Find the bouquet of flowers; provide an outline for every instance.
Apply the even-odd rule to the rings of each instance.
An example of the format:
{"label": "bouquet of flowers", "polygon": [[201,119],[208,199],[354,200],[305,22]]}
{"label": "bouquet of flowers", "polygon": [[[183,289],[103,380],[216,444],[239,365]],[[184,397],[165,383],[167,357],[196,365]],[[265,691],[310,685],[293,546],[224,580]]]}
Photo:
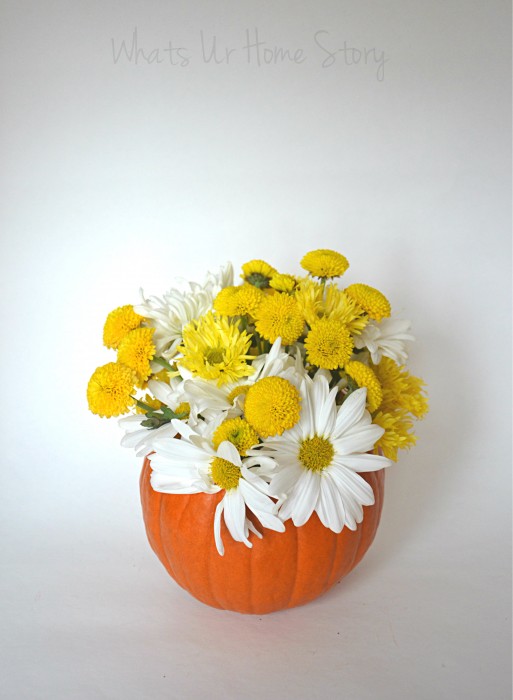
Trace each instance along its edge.
{"label": "bouquet of flowers", "polygon": [[282,273],[261,259],[242,264],[241,280],[234,284],[232,264],[206,277],[204,284],[190,283],[183,289],[172,289],[161,297],[142,297],[139,304],[121,306],[107,315],[103,335],[104,345],[118,352],[116,360],[95,369],[86,392],[90,411],[103,417],[125,416],[119,421],[126,433],[120,442],[151,462],[151,489],[162,494],[219,494],[211,529],[219,555],[224,553],[223,533],[249,548],[267,529],[282,533],[289,518],[299,528],[316,515],[324,527],[338,534],[344,529],[356,530],[364,515],[364,507],[374,504],[374,491],[362,474],[384,469],[397,459],[398,450],[414,445],[413,420],[425,416],[428,407],[423,382],[405,369],[407,341],[413,341],[409,321],[392,318],[389,300],[380,291],[360,282],[341,288],[337,282],[350,265],[343,254],[323,249],[309,252],[302,259],[303,276]]}

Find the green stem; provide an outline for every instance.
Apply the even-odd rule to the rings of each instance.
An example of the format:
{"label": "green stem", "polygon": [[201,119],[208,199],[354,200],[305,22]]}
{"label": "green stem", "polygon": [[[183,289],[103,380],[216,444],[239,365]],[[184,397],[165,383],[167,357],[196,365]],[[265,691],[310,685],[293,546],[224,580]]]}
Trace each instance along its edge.
{"label": "green stem", "polygon": [[174,371],[172,366],[168,361],[161,357],[154,357],[152,361],[160,365],[169,371]]}

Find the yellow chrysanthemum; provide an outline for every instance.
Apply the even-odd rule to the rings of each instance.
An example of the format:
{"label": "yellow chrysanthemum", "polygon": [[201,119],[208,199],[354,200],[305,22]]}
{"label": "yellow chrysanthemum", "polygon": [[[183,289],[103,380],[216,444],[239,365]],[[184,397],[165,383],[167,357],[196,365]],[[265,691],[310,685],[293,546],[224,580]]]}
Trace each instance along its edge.
{"label": "yellow chrysanthemum", "polygon": [[425,394],[425,384],[423,380],[410,374],[405,368],[397,365],[392,359],[384,357],[378,365],[372,365],[383,390],[382,411],[392,411],[399,408],[410,413],[417,418],[423,418],[429,410],[428,400]]}
{"label": "yellow chrysanthemum", "polygon": [[336,320],[323,318],[313,324],[305,340],[305,345],[308,363],[321,368],[332,370],[343,366],[351,357],[353,350],[353,342],[350,334],[346,326],[342,323]]}
{"label": "yellow chrysanthemum", "polygon": [[375,453],[380,449],[387,458],[397,461],[397,455],[398,449],[408,449],[416,443],[416,436],[412,434],[413,424],[406,411],[401,410],[390,412],[386,412],[379,410],[372,418],[374,424],[381,426],[385,430],[384,434],[380,437],[375,446]]}
{"label": "yellow chrysanthemum", "polygon": [[108,314],[103,331],[103,343],[108,348],[117,349],[121,341],[129,331],[136,329],[140,326],[144,318],[135,312],[132,305],[125,305],[115,309]]}
{"label": "yellow chrysanthemum", "polygon": [[130,368],[122,364],[111,362],[96,369],[88,383],[87,392],[87,398],[90,411],[102,417],[112,417],[124,414],[135,401],[131,396],[134,390],[135,374]]}
{"label": "yellow chrysanthemum", "polygon": [[347,259],[341,254],[335,251],[327,249],[318,249],[307,253],[301,260],[301,266],[314,276],[319,277],[324,279],[338,277],[344,274],[349,266]]}
{"label": "yellow chrysanthemum", "polygon": [[266,296],[262,302],[257,312],[256,321],[256,330],[261,336],[272,343],[279,337],[281,337],[283,345],[289,345],[295,342],[302,335],[304,328],[304,319],[297,303],[294,298],[286,294],[277,293],[270,296]]}
{"label": "yellow chrysanthemum", "polygon": [[264,261],[258,259],[256,260],[252,260],[242,265],[243,274],[241,276],[244,281],[256,287],[263,289],[269,287],[270,279],[276,274],[277,270]]}
{"label": "yellow chrysanthemum", "polygon": [[239,331],[238,327],[225,317],[216,318],[210,312],[199,319],[188,324],[183,330],[183,343],[178,349],[183,355],[179,362],[184,367],[202,379],[216,380],[218,386],[251,375],[254,371],[252,366],[245,361],[251,357],[247,353],[253,337],[244,331]]}
{"label": "yellow chrysanthemum", "polygon": [[248,449],[256,445],[259,441],[257,432],[247,421],[240,417],[224,420],[215,431],[213,435],[213,445],[216,450],[223,441],[228,441],[235,445],[241,456],[245,456]]}
{"label": "yellow chrysanthemum", "polygon": [[291,293],[294,289],[296,285],[296,278],[290,275],[277,273],[271,278],[269,283],[270,287],[279,292]]}
{"label": "yellow chrysanthemum", "polygon": [[118,362],[126,365],[135,371],[140,386],[148,379],[151,374],[150,362],[155,355],[155,346],[152,339],[155,328],[139,328],[128,332],[119,345],[117,358]]}
{"label": "yellow chrysanthemum", "polygon": [[367,402],[369,411],[372,412],[376,411],[382,403],[383,394],[381,385],[373,370],[369,367],[361,362],[357,361],[349,361],[344,366],[344,370],[347,375],[353,379],[360,388],[367,387]]}
{"label": "yellow chrysanthemum", "polygon": [[233,316],[241,316],[245,315],[254,316],[264,297],[264,293],[258,288],[249,284],[245,284],[241,286],[228,287],[221,290],[214,301],[214,308],[220,315]]}
{"label": "yellow chrysanthemum", "polygon": [[385,296],[378,290],[366,284],[357,283],[351,285],[345,289],[345,293],[355,301],[372,319],[379,320],[390,316],[391,312],[391,307],[389,302]]}
{"label": "yellow chrysanthemum", "polygon": [[[157,399],[153,397],[146,393],[145,398],[140,400],[152,409],[157,410],[161,408],[163,404]],[[137,406],[136,413],[141,414],[145,414],[147,409]]]}
{"label": "yellow chrysanthemum", "polygon": [[305,319],[310,326],[320,319],[324,317],[342,322],[353,335],[359,335],[368,322],[368,317],[361,308],[348,296],[334,284],[324,285],[306,277],[301,282],[294,296]]}
{"label": "yellow chrysanthemum", "polygon": [[292,427],[298,422],[300,415],[300,396],[298,390],[288,381],[280,377],[273,376],[261,379],[251,386],[247,393],[244,406],[245,418],[263,438],[281,434]]}

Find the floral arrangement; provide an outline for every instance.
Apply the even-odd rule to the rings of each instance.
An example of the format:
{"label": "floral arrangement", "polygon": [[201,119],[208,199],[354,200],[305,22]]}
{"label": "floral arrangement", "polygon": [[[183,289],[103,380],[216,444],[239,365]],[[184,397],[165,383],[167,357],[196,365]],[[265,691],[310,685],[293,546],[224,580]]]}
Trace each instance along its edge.
{"label": "floral arrangement", "polygon": [[[413,341],[409,321],[392,318],[390,303],[379,290],[359,282],[340,288],[336,281],[350,266],[345,256],[325,249],[308,252],[301,260],[304,276],[281,273],[261,259],[244,263],[239,284],[234,283],[231,263],[215,274],[208,274],[203,284],[190,283],[183,289],[171,289],[162,297],[142,297],[140,304],[123,306],[108,313],[103,332],[104,346],[117,351],[117,360],[96,368],[86,389],[90,411],[105,418],[129,414],[119,421],[125,432],[121,444],[150,459],[152,489],[167,494],[224,493],[216,508],[212,532],[218,552],[222,555],[221,519],[233,539],[251,548],[250,533],[262,538],[261,528],[283,532],[288,518],[299,528],[315,513],[325,527],[338,534],[345,528],[355,530],[363,517],[363,507],[375,503],[372,488],[359,474],[382,469],[397,459],[398,450],[414,445],[413,420],[424,417],[428,409],[423,381],[406,371],[406,341]],[[257,528],[247,511],[253,514],[262,527]]]}

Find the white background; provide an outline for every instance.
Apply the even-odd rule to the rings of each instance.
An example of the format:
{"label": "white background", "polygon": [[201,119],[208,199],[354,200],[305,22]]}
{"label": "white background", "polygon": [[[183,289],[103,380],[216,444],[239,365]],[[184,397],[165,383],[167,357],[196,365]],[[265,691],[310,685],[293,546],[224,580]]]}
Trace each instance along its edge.
{"label": "white background", "polygon": [[[509,3],[505,2],[324,0],[314,3],[271,0],[80,2],[1,2],[3,126],[1,148],[2,234],[2,581],[0,587],[3,697],[21,699],[261,698],[436,699],[510,698],[510,239]],[[94,368],[114,358],[100,343],[104,316],[117,305],[136,302],[140,285],[150,295],[164,292],[178,275],[201,281],[206,270],[259,257],[293,274],[303,253],[319,246],[342,251],[352,263],[344,281],[369,283],[387,292],[397,316],[413,319],[416,338],[409,367],[428,382],[432,412],[418,427],[419,445],[388,471],[383,519],[374,545],[358,569],[323,598],[303,608],[259,618],[212,610],[193,600],[172,582],[146,543],[138,498],[139,459],[119,447],[119,427],[86,412],[85,387]],[[256,27],[267,47],[302,48],[306,61],[258,66],[241,48]],[[332,66],[321,66],[327,55],[313,41],[317,31],[327,47],[372,48],[367,64],[347,65],[341,51]],[[112,58],[123,39],[130,45],[135,27],[145,56],[159,48],[162,63]],[[200,31],[209,45],[216,34],[219,49],[234,48],[228,66],[202,60]],[[168,41],[187,50],[188,67],[169,64]],[[381,81],[377,61],[382,51],[386,60]]]}

